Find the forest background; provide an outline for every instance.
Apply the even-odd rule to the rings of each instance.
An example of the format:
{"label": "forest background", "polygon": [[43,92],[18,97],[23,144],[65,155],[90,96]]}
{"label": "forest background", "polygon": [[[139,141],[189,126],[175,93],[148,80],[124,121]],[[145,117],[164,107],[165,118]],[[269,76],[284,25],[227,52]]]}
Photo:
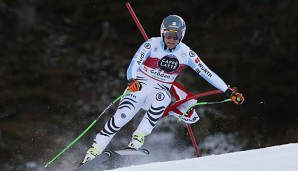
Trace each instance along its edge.
{"label": "forest background", "polygon": [[[53,157],[81,132],[117,97],[122,94],[126,86],[126,70],[135,52],[144,40],[125,6],[126,1],[94,0],[83,1],[75,0],[40,0],[0,0],[0,162],[3,167],[19,167],[31,161],[44,162]],[[252,0],[200,1],[159,0],[159,1],[130,1],[149,38],[160,36],[159,28],[164,17],[171,14],[176,14],[184,18],[187,26],[186,35],[183,41],[193,49],[207,65],[229,85],[237,87],[247,100],[241,107],[230,103],[196,108],[201,118],[199,122],[192,125],[198,144],[202,144],[209,136],[218,135],[232,136],[241,147],[229,151],[258,148],[294,142],[298,142],[298,122],[296,98],[298,94],[296,90],[295,82],[298,78],[297,40],[298,36],[298,1],[290,0]],[[181,73],[177,80],[191,92],[198,93],[216,89],[188,68]],[[191,145],[186,128],[174,122],[164,122],[152,134],[162,131],[175,133],[176,149]],[[82,158],[86,149],[92,142],[93,137],[107,119],[114,114],[115,105],[80,142],[85,148],[78,150],[78,158]],[[120,134],[128,139],[139,122],[134,121],[125,127],[125,132]],[[222,95],[200,99],[204,101],[226,98]],[[205,149],[201,146],[203,154],[212,154],[212,149]]]}

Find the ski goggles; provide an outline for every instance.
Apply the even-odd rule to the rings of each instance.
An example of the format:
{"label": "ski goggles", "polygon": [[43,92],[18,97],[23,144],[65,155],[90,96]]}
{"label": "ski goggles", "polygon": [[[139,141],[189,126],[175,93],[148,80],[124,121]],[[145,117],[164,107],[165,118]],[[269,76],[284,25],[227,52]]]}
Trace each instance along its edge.
{"label": "ski goggles", "polygon": [[173,38],[175,40],[180,40],[182,37],[182,33],[180,31],[174,30],[165,30],[163,33],[163,34],[165,38],[169,39]]}

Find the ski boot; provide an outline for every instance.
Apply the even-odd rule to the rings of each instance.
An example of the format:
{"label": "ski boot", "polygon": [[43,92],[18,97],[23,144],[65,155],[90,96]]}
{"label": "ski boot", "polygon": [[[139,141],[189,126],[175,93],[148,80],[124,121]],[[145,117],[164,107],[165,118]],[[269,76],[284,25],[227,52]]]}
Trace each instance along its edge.
{"label": "ski boot", "polygon": [[144,142],[146,135],[144,132],[140,132],[135,134],[134,132],[132,139],[128,145],[127,149],[132,149],[139,150],[142,146],[144,143]]}
{"label": "ski boot", "polygon": [[98,145],[96,141],[95,140],[91,148],[89,149],[88,150],[86,153],[85,157],[83,161],[79,166],[80,166],[95,158],[96,156],[100,155],[103,151],[103,149]]}

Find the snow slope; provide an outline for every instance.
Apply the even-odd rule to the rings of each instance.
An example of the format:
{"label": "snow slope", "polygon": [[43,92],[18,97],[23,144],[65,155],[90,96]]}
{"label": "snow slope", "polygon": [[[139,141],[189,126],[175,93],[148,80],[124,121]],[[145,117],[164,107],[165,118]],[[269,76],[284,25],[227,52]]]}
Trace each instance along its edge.
{"label": "snow slope", "polygon": [[117,171],[166,171],[164,170],[179,171],[183,170],[190,171],[298,171],[298,142],[293,144],[289,144],[259,149],[239,152],[230,153],[219,155],[214,155],[203,157],[183,160],[179,160],[166,162],[160,162],[142,165],[126,167],[117,169],[114,170]]}

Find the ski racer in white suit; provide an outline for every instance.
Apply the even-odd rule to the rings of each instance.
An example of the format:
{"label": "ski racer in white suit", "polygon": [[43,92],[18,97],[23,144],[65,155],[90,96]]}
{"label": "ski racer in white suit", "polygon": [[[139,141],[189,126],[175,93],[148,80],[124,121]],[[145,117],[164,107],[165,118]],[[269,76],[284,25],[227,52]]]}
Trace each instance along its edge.
{"label": "ski racer in white suit", "polygon": [[136,130],[132,135],[132,139],[128,145],[128,148],[139,149],[144,143],[145,137],[151,133],[164,111],[171,101],[170,89],[175,79],[181,70],[186,66],[190,67],[211,84],[218,89],[224,92],[227,96],[232,98],[236,104],[241,104],[244,100],[243,95],[230,89],[222,79],[208,68],[198,56],[195,52],[191,50],[188,46],[181,42],[184,36],[186,28],[184,21],[182,18],[176,15],[170,15],[163,20],[160,30],[161,32],[161,37],[154,37],[143,43],[138,50],[132,60],[127,71],[128,87],[126,91],[131,91],[129,94],[122,98],[115,114],[109,121],[107,121],[103,129],[97,134],[92,147],[88,150],[84,160],[82,163],[85,163],[101,153],[106,147],[117,132],[134,117],[137,112],[142,108],[146,110],[146,113]]}

